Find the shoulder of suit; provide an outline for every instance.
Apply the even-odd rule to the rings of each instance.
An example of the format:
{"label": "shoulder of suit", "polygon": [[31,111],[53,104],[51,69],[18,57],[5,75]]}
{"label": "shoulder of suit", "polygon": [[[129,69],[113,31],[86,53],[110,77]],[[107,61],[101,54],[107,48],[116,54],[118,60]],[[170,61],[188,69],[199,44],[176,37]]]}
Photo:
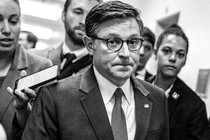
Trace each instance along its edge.
{"label": "shoulder of suit", "polygon": [[201,99],[196,92],[191,89],[184,81],[179,78],[177,78],[176,82],[174,83],[174,87],[175,86],[179,87],[179,92],[178,90],[179,94],[181,94],[179,93],[184,94],[182,95],[190,99],[191,100],[203,101]]}
{"label": "shoulder of suit", "polygon": [[146,81],[145,81],[138,79],[137,78],[138,82],[140,82],[144,87],[150,94],[154,94],[156,96],[160,96],[158,95],[165,96],[164,91],[160,88]]}
{"label": "shoulder of suit", "polygon": [[83,76],[79,75],[75,75],[77,76],[71,76],[58,81],[51,83],[53,84],[46,85],[41,88],[43,88],[47,89],[47,90],[53,97],[54,98],[58,97],[59,95],[59,98],[64,96],[68,94],[68,96],[75,95],[75,93],[79,92],[79,88],[81,81],[81,77]]}
{"label": "shoulder of suit", "polygon": [[34,53],[32,53],[29,52],[28,51],[27,56],[29,67],[35,67],[39,68],[40,66],[40,69],[44,69],[48,67],[52,66],[52,64],[51,60],[48,59],[40,56]]}

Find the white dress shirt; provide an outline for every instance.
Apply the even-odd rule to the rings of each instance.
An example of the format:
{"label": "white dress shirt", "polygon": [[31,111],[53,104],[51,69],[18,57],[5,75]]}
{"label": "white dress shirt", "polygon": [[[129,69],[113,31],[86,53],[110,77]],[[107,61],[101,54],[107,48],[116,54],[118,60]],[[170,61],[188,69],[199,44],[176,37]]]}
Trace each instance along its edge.
{"label": "white dress shirt", "polygon": [[[64,41],[62,48],[63,55],[67,54],[68,53],[72,53],[76,55],[76,59],[75,59],[72,61],[73,63],[80,59],[81,58],[88,54],[88,49],[87,51],[86,47],[84,47],[78,50],[74,51],[70,51],[70,50]],[[65,59],[64,59],[61,64],[61,69],[62,69],[64,65],[67,60]]]}
{"label": "white dress shirt", "polygon": [[[135,136],[136,128],[135,109],[135,105],[134,94],[132,85],[130,81],[130,79],[129,79],[120,87],[123,91],[125,96],[122,96],[122,107],[125,115],[127,128],[128,140],[133,140]],[[112,83],[109,81],[98,72],[95,67],[93,67],[97,82],[98,82],[99,87],[105,106],[109,120],[109,121],[111,125],[111,120],[112,112],[114,105],[115,101],[114,97],[114,93],[117,87]]]}

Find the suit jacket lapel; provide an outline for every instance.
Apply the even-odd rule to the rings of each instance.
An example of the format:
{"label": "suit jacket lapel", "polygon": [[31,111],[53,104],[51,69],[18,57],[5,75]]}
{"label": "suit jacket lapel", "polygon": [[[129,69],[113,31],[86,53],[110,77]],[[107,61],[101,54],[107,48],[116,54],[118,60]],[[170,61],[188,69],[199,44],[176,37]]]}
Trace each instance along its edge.
{"label": "suit jacket lapel", "polygon": [[149,100],[148,99],[150,96],[149,92],[138,82],[135,81],[135,78],[133,78],[134,80],[134,89],[135,105],[136,123],[136,131],[135,140],[144,140],[145,138],[149,127],[151,114],[152,110],[152,102]]}
{"label": "suit jacket lapel", "polygon": [[108,140],[106,139],[113,140],[113,136],[111,128],[109,121],[103,101],[101,94],[99,89],[94,75],[93,69],[92,67],[83,75],[81,83],[80,88],[81,91],[86,93],[86,95],[81,98],[81,102],[85,110],[95,132],[98,138],[98,139],[103,140]]}
{"label": "suit jacket lapel", "polygon": [[0,109],[0,119],[2,119],[7,110],[8,106],[9,106],[13,98],[7,90],[7,87],[11,87],[13,90],[15,86],[15,82],[19,77],[19,75],[20,73],[18,69],[23,70],[21,69],[26,69],[28,66],[28,62],[25,50],[22,47],[18,46],[17,47],[15,53],[14,59],[6,77],[5,77],[4,81],[0,90],[0,104],[1,102]]}
{"label": "suit jacket lapel", "polygon": [[7,90],[7,86],[8,87],[14,88],[15,83],[14,81],[18,79],[19,74],[18,70],[13,67],[12,69],[11,67],[6,77],[5,78],[0,91],[0,104],[1,102],[0,109],[0,118],[1,120],[6,112],[7,108],[10,104],[13,98]]}
{"label": "suit jacket lapel", "polygon": [[62,46],[63,44],[60,45],[60,46],[54,49],[49,51],[48,58],[52,61],[53,65],[57,64],[60,65],[61,63],[62,50]]}
{"label": "suit jacket lapel", "polygon": [[175,109],[177,105],[180,101],[180,100],[182,97],[183,96],[180,91],[182,88],[182,84],[180,84],[180,80],[178,77],[176,81],[175,81],[173,86],[169,94],[168,100],[169,114],[169,118],[172,116]]}

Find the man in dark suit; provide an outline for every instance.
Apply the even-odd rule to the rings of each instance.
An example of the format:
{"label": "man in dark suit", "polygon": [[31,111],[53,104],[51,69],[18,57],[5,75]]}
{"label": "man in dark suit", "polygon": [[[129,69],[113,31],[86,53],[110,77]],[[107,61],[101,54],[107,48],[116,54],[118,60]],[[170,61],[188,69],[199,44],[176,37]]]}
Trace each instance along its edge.
{"label": "man in dark suit", "polygon": [[86,17],[85,26],[86,35],[84,39],[85,44],[89,52],[93,57],[93,64],[86,72],[81,75],[75,75],[48,86],[41,88],[29,118],[22,137],[23,140],[53,140],[104,140],[169,140],[167,99],[162,90],[146,82],[139,80],[132,76],[137,66],[139,59],[139,50],[142,44],[143,40],[141,36],[143,25],[139,15],[139,10],[128,4],[118,1],[109,1],[98,5],[92,9]]}
{"label": "man in dark suit", "polygon": [[177,76],[181,69],[185,65],[188,51],[188,39],[183,30],[177,25],[173,25],[166,29],[159,37],[157,43],[157,49],[155,53],[157,60],[157,72],[156,76],[149,79],[148,81],[160,87],[165,91],[168,98],[169,116],[170,136],[170,140],[210,140],[210,131],[208,127],[208,123],[205,104],[195,92],[191,89]]}
{"label": "man in dark suit", "polygon": [[[54,65],[57,64],[60,66],[60,79],[62,79],[72,75],[79,72],[83,72],[92,62],[90,55],[88,53],[87,49],[86,49],[82,39],[85,33],[84,28],[84,21],[86,16],[90,9],[101,1],[102,0],[66,0],[62,14],[62,20],[64,24],[65,30],[65,38],[64,42],[57,47],[53,48],[53,47],[48,48],[44,50],[34,50],[36,49],[30,50],[30,51],[39,55],[43,57],[49,58],[53,63]],[[73,53],[73,57],[69,57],[67,56],[71,54],[72,55]],[[67,59],[70,58],[72,59]]]}
{"label": "man in dark suit", "polygon": [[136,72],[135,71],[135,76],[139,79],[143,80],[147,80],[148,78],[152,76],[152,74],[146,70],[146,65],[149,59],[153,53],[154,51],[155,40],[155,36],[154,34],[149,28],[145,27],[143,28],[143,32],[142,36],[144,40],[143,44],[142,45],[142,46],[139,51],[140,53],[140,57]]}

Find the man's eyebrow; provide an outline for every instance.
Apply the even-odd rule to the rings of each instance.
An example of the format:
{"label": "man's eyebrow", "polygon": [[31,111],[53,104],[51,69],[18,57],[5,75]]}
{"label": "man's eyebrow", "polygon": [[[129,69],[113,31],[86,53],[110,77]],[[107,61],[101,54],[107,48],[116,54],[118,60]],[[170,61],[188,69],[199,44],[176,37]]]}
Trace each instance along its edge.
{"label": "man's eyebrow", "polygon": [[[106,37],[112,37],[121,38],[119,34],[113,33],[109,33],[104,36]],[[133,34],[128,37],[131,38],[136,37],[136,38],[141,36],[138,34]]]}
{"label": "man's eyebrow", "polygon": [[113,33],[109,33],[104,36],[106,37],[116,37],[120,38],[121,37],[117,34]]}

